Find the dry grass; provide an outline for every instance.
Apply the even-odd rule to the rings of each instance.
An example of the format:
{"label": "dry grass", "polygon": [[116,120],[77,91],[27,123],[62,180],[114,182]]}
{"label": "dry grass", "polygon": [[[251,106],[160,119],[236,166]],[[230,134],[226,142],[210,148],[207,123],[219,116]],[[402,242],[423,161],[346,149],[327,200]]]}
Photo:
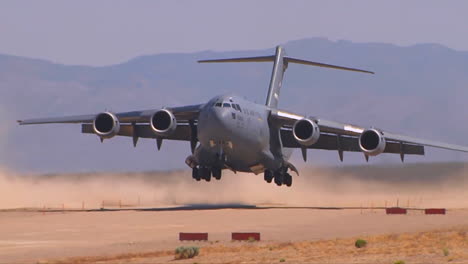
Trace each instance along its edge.
{"label": "dry grass", "polygon": [[[189,262],[182,260],[176,262],[189,263],[254,263],[265,262],[272,263],[284,259],[286,263],[322,263],[326,262],[337,263],[393,263],[401,259],[407,263],[468,263],[468,238],[466,234],[468,227],[462,228],[413,233],[396,234],[386,234],[374,236],[364,237],[368,242],[367,247],[358,249],[354,245],[356,238],[310,241],[273,243],[263,242],[254,244],[246,243],[239,245],[224,243],[202,247],[199,256]],[[116,256],[83,257],[54,260],[46,262],[52,264],[71,263],[75,264],[84,263],[148,263],[173,262],[173,251],[156,251],[151,252],[114,255]],[[447,256],[443,255],[445,250],[451,253]]]}
{"label": "dry grass", "polygon": [[136,260],[157,258],[169,256],[174,256],[174,251],[155,251],[153,252],[130,253],[107,256],[96,256],[76,257],[63,259],[51,260],[38,261],[38,264],[74,264],[95,263],[119,263],[122,261],[131,262]]}

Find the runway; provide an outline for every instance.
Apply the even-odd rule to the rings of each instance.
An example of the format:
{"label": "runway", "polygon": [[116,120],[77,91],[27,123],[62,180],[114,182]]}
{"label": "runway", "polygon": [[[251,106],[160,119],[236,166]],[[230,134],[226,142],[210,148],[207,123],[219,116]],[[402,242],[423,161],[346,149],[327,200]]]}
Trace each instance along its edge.
{"label": "runway", "polygon": [[[443,228],[467,228],[468,210],[450,210],[446,216],[429,216],[416,211],[412,212],[407,215],[385,215],[383,210],[342,210],[282,209],[269,209],[255,210],[242,208],[226,209],[219,208],[196,210],[192,208],[191,210],[145,210],[66,212],[22,212],[18,211],[0,212],[0,254],[2,263],[35,263],[40,260],[49,260],[85,256],[96,256],[143,252],[159,250],[173,250],[182,243],[178,241],[178,232],[209,232],[209,240],[229,247],[238,245],[230,241],[230,232],[262,232],[262,243],[277,243],[324,240],[351,237],[426,231]],[[196,242],[201,246],[209,246],[209,242]]]}

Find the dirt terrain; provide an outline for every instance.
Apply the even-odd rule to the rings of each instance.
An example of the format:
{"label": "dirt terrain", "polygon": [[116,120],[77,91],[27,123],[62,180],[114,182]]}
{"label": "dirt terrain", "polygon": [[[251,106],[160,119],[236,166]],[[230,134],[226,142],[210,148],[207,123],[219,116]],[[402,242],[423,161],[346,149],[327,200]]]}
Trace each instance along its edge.
{"label": "dirt terrain", "polygon": [[[211,243],[194,243],[202,248],[201,262],[273,261],[282,258],[298,261],[325,260],[327,255],[322,252],[315,254],[308,250],[324,246],[327,252],[334,253],[329,257],[339,260],[340,248],[349,254],[359,256],[369,260],[376,260],[371,256],[364,257],[360,252],[369,252],[375,255],[376,248],[373,241],[382,241],[386,243],[393,243],[403,250],[407,246],[404,257],[413,252],[415,256],[419,248],[425,252],[423,259],[430,259],[430,255],[442,254],[442,249],[449,246],[451,251],[456,252],[458,260],[467,259],[468,246],[464,251],[460,248],[463,244],[456,235],[449,232],[431,233],[432,230],[452,228],[461,234],[468,231],[468,210],[451,210],[444,216],[429,216],[416,211],[406,215],[385,215],[383,210],[336,210],[294,209],[221,209],[210,210],[168,211],[164,212],[142,211],[44,213],[40,212],[0,212],[0,258],[2,263],[34,263],[40,260],[49,261],[72,257],[95,256],[107,257],[130,253],[133,254],[171,252],[162,254],[165,258],[156,260],[165,262],[173,259],[173,251],[177,246],[194,244],[178,241],[178,232],[208,232]],[[237,242],[231,242],[230,232],[254,231],[262,233],[262,243]],[[362,237],[369,238],[371,246],[366,250],[356,251],[353,247],[353,237]],[[379,244],[378,253],[385,252],[389,255],[395,253],[394,257],[399,257],[393,246],[386,248]],[[426,241],[426,237],[435,239],[414,249],[411,245]],[[406,239],[384,240],[382,234]],[[294,247],[304,248],[295,258]],[[408,235],[399,235],[408,232],[416,234]],[[426,231],[430,232],[423,236],[419,234]],[[222,252],[230,253],[224,258]],[[273,252],[269,251],[270,246],[274,248]],[[150,254],[150,260],[155,256]]]}
{"label": "dirt terrain", "polygon": [[200,255],[193,259],[185,260],[174,260],[174,251],[163,250],[103,256],[79,257],[45,261],[44,263],[56,264],[69,263],[162,263],[170,262],[183,263],[311,263],[446,263],[468,263],[468,241],[466,228],[460,228],[425,232],[394,234],[388,234],[364,237],[368,243],[365,248],[356,248],[354,244],[357,238],[351,238],[311,241],[271,243],[246,242],[239,245],[227,245],[217,242],[207,245],[201,245]]}
{"label": "dirt terrain", "polygon": [[[4,169],[0,176],[0,190],[2,194],[0,216],[0,263],[143,263],[174,262],[174,248],[183,245],[196,245],[201,248],[200,255],[194,259],[175,262],[200,263],[280,262],[379,263],[393,263],[400,259],[408,263],[468,263],[466,236],[468,229],[468,178],[466,164],[426,164],[391,167],[351,167],[323,169],[304,168],[292,187],[279,187],[264,182],[261,176],[227,173],[221,181],[197,182],[190,179],[190,172],[105,173],[36,175],[20,174]],[[411,210],[408,215],[385,215],[384,210],[376,207],[390,207],[395,205],[417,209],[432,207],[448,208],[447,215],[424,215],[421,210]],[[231,242],[229,233],[239,231],[261,232],[262,242]],[[178,232],[209,232],[209,242],[183,243],[178,241]],[[359,237],[367,239],[369,246],[361,250],[354,247],[354,240]],[[317,209],[316,207],[356,208],[343,210],[329,209]],[[103,208],[117,211],[99,210]]]}

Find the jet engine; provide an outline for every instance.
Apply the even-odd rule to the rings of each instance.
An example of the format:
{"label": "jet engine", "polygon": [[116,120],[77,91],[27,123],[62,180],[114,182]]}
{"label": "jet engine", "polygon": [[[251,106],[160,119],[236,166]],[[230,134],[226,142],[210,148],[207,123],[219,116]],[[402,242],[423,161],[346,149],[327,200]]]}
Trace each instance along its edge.
{"label": "jet engine", "polygon": [[302,119],[297,121],[296,121],[292,128],[293,134],[294,137],[299,144],[307,147],[312,145],[316,143],[318,140],[320,136],[320,130],[317,124],[313,121],[309,119]]}
{"label": "jet engine", "polygon": [[379,131],[375,129],[368,129],[363,132],[362,133],[359,138],[359,145],[362,151],[369,156],[376,156],[384,152],[386,145],[386,141],[382,133]]}
{"label": "jet engine", "polygon": [[158,136],[167,136],[171,134],[175,131],[177,126],[177,122],[175,117],[172,112],[166,109],[161,109],[153,114],[150,119],[150,126],[154,133]]}
{"label": "jet engine", "polygon": [[116,115],[110,112],[105,112],[98,114],[95,118],[93,122],[93,129],[95,133],[96,134],[103,139],[106,138],[111,138],[118,134],[118,133],[120,129],[120,123]]}

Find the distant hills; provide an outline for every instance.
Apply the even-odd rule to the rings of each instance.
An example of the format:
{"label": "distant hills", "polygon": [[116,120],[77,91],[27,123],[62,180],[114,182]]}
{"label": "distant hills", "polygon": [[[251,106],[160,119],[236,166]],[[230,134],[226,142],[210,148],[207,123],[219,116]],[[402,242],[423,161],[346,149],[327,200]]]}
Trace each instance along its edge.
{"label": "distant hills", "polygon": [[[267,50],[220,52],[207,51],[184,54],[164,54],[141,56],[121,64],[102,67],[74,66],[55,64],[47,61],[4,55],[0,55],[0,142],[2,149],[0,156],[3,165],[27,171],[160,170],[185,167],[183,160],[189,153],[189,147],[186,143],[164,142],[162,152],[156,152],[155,143],[141,140],[137,148],[133,148],[130,139],[111,139],[100,145],[98,139],[88,135],[81,135],[79,125],[63,125],[18,127],[14,120],[35,117],[93,113],[105,110],[122,111],[205,102],[214,95],[231,92],[261,103],[265,100],[272,64],[266,63],[199,65],[195,61],[202,58],[218,58],[234,56],[266,55],[275,52],[273,47]],[[327,63],[366,69],[377,72],[372,75],[295,65],[291,65],[287,70],[281,96],[280,107],[304,114],[376,127],[409,135],[458,144],[467,145],[468,119],[468,52],[453,50],[437,44],[423,44],[405,47],[379,43],[354,43],[347,41],[331,41],[319,38],[311,38],[284,43],[288,55],[295,57]],[[427,158],[409,158],[408,161],[460,160],[467,161],[468,155],[452,152],[427,149]],[[311,151],[309,163],[336,164],[338,154],[321,151]],[[345,165],[364,161],[360,154],[348,154],[345,158]],[[391,156],[381,156],[370,161],[379,163],[398,162],[400,158]]]}

